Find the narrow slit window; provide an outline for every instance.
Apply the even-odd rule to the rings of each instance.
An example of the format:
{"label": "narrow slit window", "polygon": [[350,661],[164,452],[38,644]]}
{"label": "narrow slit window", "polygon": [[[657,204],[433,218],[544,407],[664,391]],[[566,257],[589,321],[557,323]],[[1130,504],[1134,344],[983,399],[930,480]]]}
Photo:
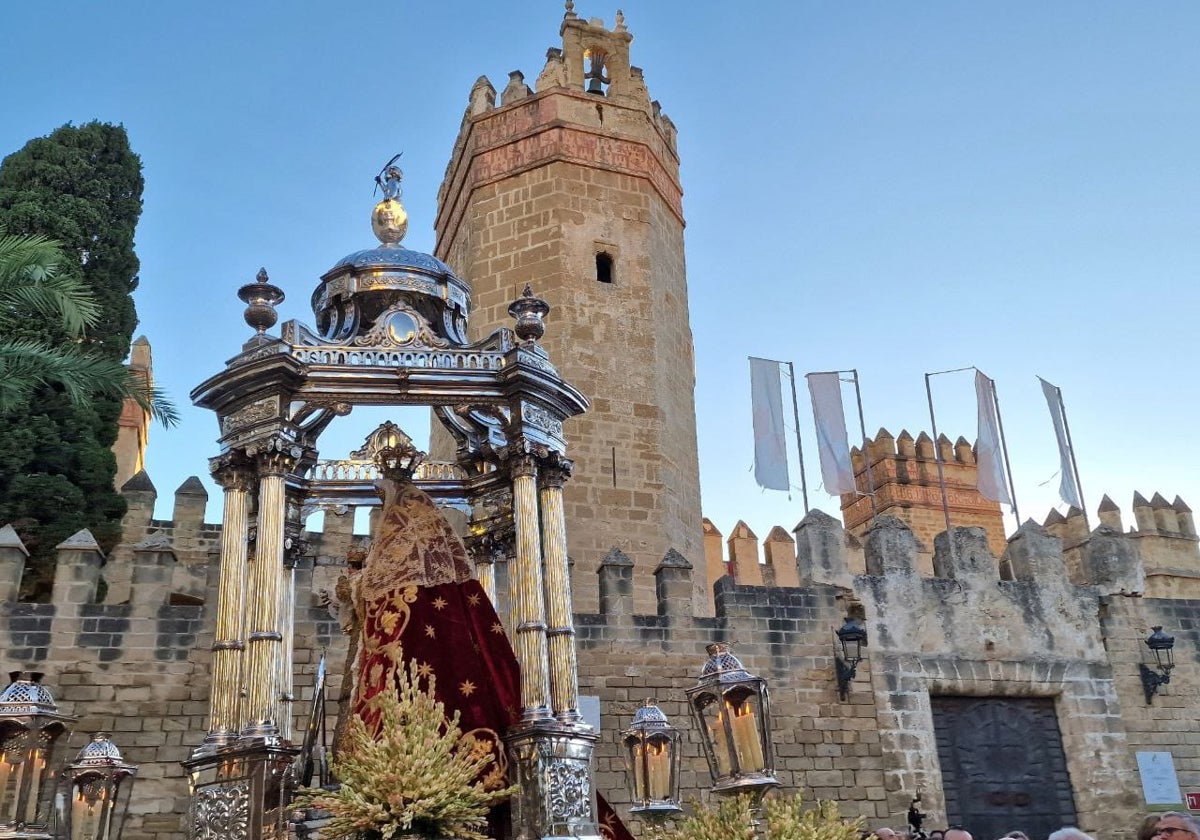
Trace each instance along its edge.
{"label": "narrow slit window", "polygon": [[613,259],[611,255],[606,252],[598,252],[595,257],[596,263],[596,278],[598,282],[605,283],[613,283]]}

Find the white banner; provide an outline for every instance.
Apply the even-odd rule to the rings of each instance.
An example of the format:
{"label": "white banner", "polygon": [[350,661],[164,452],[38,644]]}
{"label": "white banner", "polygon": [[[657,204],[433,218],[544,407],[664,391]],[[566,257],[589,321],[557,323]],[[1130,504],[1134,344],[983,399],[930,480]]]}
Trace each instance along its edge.
{"label": "white banner", "polygon": [[1012,505],[1013,501],[1004,474],[994,387],[991,379],[977,369],[975,377],[977,400],[977,486],[980,493],[990,500]]}
{"label": "white banner", "polygon": [[1073,454],[1067,438],[1065,426],[1065,412],[1059,388],[1039,377],[1052,419],[1060,455],[1060,497],[1067,504],[1082,510],[1083,505],[1075,478],[1073,467]]}
{"label": "white banner", "polygon": [[764,488],[786,491],[790,489],[781,392],[780,363],[776,361],[750,357],[754,443],[754,472],[757,483]]}
{"label": "white banner", "polygon": [[841,391],[840,375],[836,372],[828,373],[811,373],[806,376],[811,398],[814,416],[823,483],[827,492],[834,495],[856,492]]}

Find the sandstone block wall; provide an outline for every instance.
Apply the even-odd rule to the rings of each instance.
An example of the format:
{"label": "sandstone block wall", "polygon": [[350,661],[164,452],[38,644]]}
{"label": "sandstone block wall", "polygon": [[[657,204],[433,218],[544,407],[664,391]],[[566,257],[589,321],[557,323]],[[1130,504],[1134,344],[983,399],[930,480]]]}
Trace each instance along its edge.
{"label": "sandstone block wall", "polygon": [[[203,507],[195,505],[194,483],[185,483],[176,497],[176,512],[189,515],[173,520],[150,520],[155,491],[144,475],[126,495],[131,504],[123,543],[104,559],[86,531],[60,546],[51,603],[22,603],[15,600],[25,556],[19,545],[0,538],[0,672],[29,670],[45,672],[44,681],[65,713],[79,716],[67,743],[60,746],[59,761],[71,760],[95,731],[109,731],[126,759],[140,766],[124,836],[136,840],[184,840],[188,800],[186,777],[180,764],[205,737],[208,722],[211,648],[215,618],[219,525],[202,523]],[[345,639],[324,601],[345,553],[335,559],[323,551],[323,536],[309,535],[314,549],[297,571],[297,612],[295,664],[297,699],[293,710],[295,731],[301,732],[311,706],[317,664],[323,651],[328,653],[331,700],[338,699],[346,653]],[[329,704],[329,732],[333,730],[337,702]]]}

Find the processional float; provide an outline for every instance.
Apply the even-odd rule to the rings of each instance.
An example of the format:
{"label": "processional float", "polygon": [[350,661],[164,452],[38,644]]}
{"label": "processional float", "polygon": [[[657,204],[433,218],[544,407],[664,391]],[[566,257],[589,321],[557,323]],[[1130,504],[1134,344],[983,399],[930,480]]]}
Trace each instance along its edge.
{"label": "processional float", "polygon": [[348,255],[323,275],[312,297],[315,330],[296,321],[284,322],[279,339],[268,335],[284,293],[262,272],[238,294],[247,303],[246,320],[257,332],[223,370],[192,391],[192,400],[218,415],[220,453],[209,466],[225,493],[217,619],[213,648],[209,733],[186,763],[191,779],[190,836],[196,840],[261,840],[279,835],[286,821],[289,776],[298,750],[292,739],[292,648],[296,567],[305,517],[315,509],[378,503],[372,486],[379,464],[352,469],[318,459],[318,438],[334,419],[359,406],[428,406],[458,445],[453,462],[424,461],[394,423],[379,428],[371,445],[375,460],[404,459],[414,485],[441,505],[461,509],[469,518],[469,544],[480,583],[495,596],[494,558],[509,555],[514,648],[520,668],[520,720],[504,736],[510,767],[521,789],[512,806],[516,838],[598,838],[593,770],[594,731],[579,713],[575,640],[569,586],[562,487],[572,474],[562,430],[564,421],[587,410],[587,399],[560,376],[539,341],[549,307],[527,288],[508,310],[517,323],[473,343],[466,338],[471,288],[439,259],[401,247],[408,220],[400,201],[400,171],[390,165],[380,180],[385,194],[372,213],[372,227],[381,245]]}

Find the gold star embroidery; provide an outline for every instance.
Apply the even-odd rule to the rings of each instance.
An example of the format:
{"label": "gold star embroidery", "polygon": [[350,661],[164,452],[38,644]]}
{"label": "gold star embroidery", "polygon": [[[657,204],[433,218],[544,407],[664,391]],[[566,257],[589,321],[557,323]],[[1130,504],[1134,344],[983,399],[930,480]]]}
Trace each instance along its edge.
{"label": "gold star embroidery", "polygon": [[459,685],[460,691],[464,696],[468,697],[472,695],[476,689],[476,686],[469,679]]}
{"label": "gold star embroidery", "polygon": [[467,599],[470,606],[478,606],[480,602],[480,598],[478,594],[470,594]]}
{"label": "gold star embroidery", "polygon": [[422,663],[418,665],[417,672],[419,676],[426,678],[432,675],[433,669],[431,665],[427,663]]}
{"label": "gold star embroidery", "polygon": [[424,629],[426,636],[430,638],[436,638],[436,633],[434,627],[431,625],[426,625]]}
{"label": "gold star embroidery", "polygon": [[432,602],[433,607],[438,610],[442,610],[446,607],[448,602],[440,596]]}
{"label": "gold star embroidery", "polygon": [[500,634],[504,634],[504,629],[502,625],[498,621],[492,625],[491,630],[493,633]]}

